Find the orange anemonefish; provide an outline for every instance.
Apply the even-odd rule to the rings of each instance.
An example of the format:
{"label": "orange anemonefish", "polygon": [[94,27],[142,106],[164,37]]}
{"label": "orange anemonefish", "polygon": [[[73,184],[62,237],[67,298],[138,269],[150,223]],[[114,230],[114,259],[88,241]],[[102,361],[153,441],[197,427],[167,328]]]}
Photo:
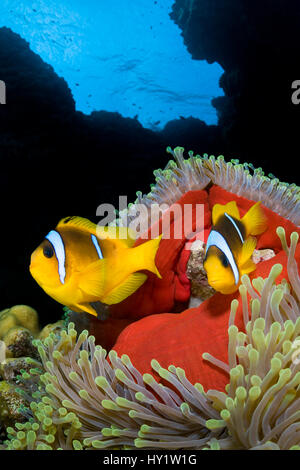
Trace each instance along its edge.
{"label": "orange anemonefish", "polygon": [[213,226],[208,237],[206,247],[204,262],[204,268],[207,274],[208,282],[211,287],[224,294],[229,294],[235,292],[238,288],[242,274],[251,273],[256,267],[251,258],[256,245],[256,238],[249,235],[258,235],[264,232],[267,227],[267,219],[260,205],[260,202],[255,203],[245,215],[240,219],[239,211],[235,201],[232,201],[224,205],[218,204],[214,205],[212,212],[212,220]]}
{"label": "orange anemonefish", "polygon": [[130,234],[129,229],[125,227],[99,227],[88,220],[80,217],[67,217],[60,221],[55,230],[51,230],[40,245],[31,255],[30,273],[46,293],[60,303],[77,312],[87,312],[93,315],[104,314],[100,306],[119,303],[138,289],[147,280],[147,274],[137,271],[148,270],[161,277],[155,265],[155,257],[161,237],[146,242],[134,248],[135,239]]}

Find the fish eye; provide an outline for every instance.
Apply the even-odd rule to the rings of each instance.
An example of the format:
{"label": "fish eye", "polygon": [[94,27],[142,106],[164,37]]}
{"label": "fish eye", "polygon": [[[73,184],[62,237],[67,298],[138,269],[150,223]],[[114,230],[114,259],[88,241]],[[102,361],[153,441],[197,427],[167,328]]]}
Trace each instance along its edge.
{"label": "fish eye", "polygon": [[43,249],[43,253],[46,258],[52,258],[53,254],[54,256],[54,251],[53,247],[49,244],[45,244],[47,245],[44,245]]}
{"label": "fish eye", "polygon": [[220,260],[223,266],[223,267],[227,268],[229,266],[229,262],[225,254],[223,252],[220,257]]}

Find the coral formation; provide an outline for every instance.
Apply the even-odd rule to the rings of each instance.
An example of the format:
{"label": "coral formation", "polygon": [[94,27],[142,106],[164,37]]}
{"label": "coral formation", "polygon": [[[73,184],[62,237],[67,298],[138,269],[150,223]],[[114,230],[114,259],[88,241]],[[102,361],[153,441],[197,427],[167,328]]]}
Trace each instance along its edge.
{"label": "coral formation", "polygon": [[49,324],[40,330],[39,323],[38,314],[36,310],[26,305],[16,305],[10,308],[7,308],[0,312],[0,339],[5,345],[5,358],[19,358],[27,356],[38,359],[37,349],[33,346],[32,342],[34,338],[46,338],[51,331],[60,330],[64,325],[64,321],[61,320],[53,324]]}
{"label": "coral formation", "polygon": [[[110,351],[108,359],[102,347],[95,345],[95,339],[84,330],[78,337],[72,323],[58,335],[52,334],[43,341],[36,342],[46,372],[42,376],[27,413],[29,421],[8,428],[9,438],[5,446],[9,449],[102,449],[106,448],[219,449],[300,449],[299,424],[300,415],[298,410],[300,375],[299,347],[295,350],[295,342],[300,340],[300,280],[295,254],[299,235],[293,232],[288,246],[283,227],[278,227],[277,232],[288,257],[287,269],[289,281],[276,282],[283,266],[274,264],[267,279],[257,278],[251,281],[245,274],[240,288],[243,324],[241,329],[234,325],[239,303],[236,299],[232,300],[228,332],[228,364],[206,352],[205,359],[222,368],[229,374],[228,384],[224,392],[211,389],[205,392],[201,384],[193,384],[187,379],[183,369],[172,364],[165,370],[154,358],[150,364],[163,381],[159,383],[149,374],[141,375],[125,354],[119,357],[115,351]],[[251,300],[248,308],[248,295]]]}
{"label": "coral formation", "polygon": [[22,422],[26,421],[26,417],[22,414],[20,410],[22,406],[24,407],[26,402],[20,395],[12,384],[7,381],[0,381],[0,420],[1,426],[5,427],[13,425],[17,422],[21,421]]}
{"label": "coral formation", "polygon": [[18,305],[8,309],[6,309],[0,312],[0,339],[5,343],[6,349],[6,357],[14,358],[24,356],[37,357],[36,349],[32,345],[32,341],[39,331],[38,316],[37,312],[33,308],[23,305]]}
{"label": "coral formation", "polygon": [[[40,331],[37,311],[27,305],[17,305],[0,312],[0,425],[1,441],[5,435],[5,427],[13,425],[17,422],[23,422],[28,419],[21,410],[29,403],[28,398],[34,392],[35,388],[36,375],[42,372],[42,366],[37,349],[33,344],[34,338],[46,338],[51,331],[58,332],[64,327],[64,321],[60,321],[55,324],[47,325]],[[20,384],[20,377],[30,377],[30,379]]]}

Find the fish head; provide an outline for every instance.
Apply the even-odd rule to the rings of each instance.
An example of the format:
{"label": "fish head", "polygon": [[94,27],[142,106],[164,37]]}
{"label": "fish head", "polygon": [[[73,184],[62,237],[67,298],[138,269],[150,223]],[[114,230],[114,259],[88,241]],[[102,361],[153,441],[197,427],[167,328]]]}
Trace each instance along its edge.
{"label": "fish head", "polygon": [[61,284],[58,272],[58,261],[53,247],[49,240],[45,239],[31,255],[31,260],[29,269],[32,276],[41,287],[44,288],[46,287],[53,288],[59,287]]}
{"label": "fish head", "polygon": [[233,292],[237,290],[237,287],[232,269],[228,260],[225,254],[218,248],[214,246],[211,246],[208,251],[204,261],[203,266],[206,272],[207,276],[208,284],[217,291],[224,294],[228,294]]}

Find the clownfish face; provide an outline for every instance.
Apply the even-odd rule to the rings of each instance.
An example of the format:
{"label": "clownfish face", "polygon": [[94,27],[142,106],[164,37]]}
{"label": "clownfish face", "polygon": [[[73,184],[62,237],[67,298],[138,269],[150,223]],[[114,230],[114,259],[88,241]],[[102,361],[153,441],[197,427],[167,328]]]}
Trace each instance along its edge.
{"label": "clownfish face", "polygon": [[33,277],[40,286],[44,288],[55,288],[61,285],[59,274],[59,265],[55,251],[53,246],[49,240],[45,239],[37,249],[31,254],[30,272]]}
{"label": "clownfish face", "polygon": [[206,272],[209,285],[215,289],[215,290],[224,294],[228,294],[234,292],[237,288],[234,275],[229,261],[225,254],[215,246],[211,246],[208,252],[205,260],[203,265]]}

